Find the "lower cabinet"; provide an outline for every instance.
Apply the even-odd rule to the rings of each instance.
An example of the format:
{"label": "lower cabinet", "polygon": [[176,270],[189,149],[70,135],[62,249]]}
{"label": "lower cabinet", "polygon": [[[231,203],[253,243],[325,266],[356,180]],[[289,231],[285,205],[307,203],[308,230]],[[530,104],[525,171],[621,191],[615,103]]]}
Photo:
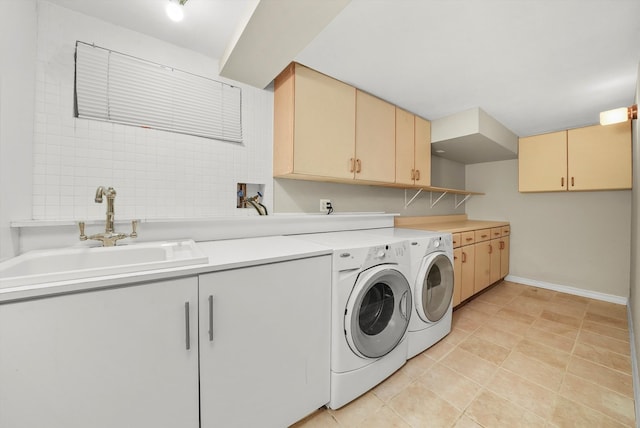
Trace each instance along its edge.
{"label": "lower cabinet", "polygon": [[499,241],[500,263],[500,278],[503,278],[507,276],[509,272],[509,266],[510,260],[509,256],[510,248],[510,237],[507,235],[502,237]]}
{"label": "lower cabinet", "polygon": [[217,427],[281,427],[290,425],[329,401],[331,256],[321,256],[217,272],[204,275],[38,299],[0,304],[0,427],[97,428],[129,427],[180,428]]}
{"label": "lower cabinet", "polygon": [[300,260],[200,275],[200,390],[202,427],[282,427],[289,426],[329,401],[330,345],[330,308],[331,258],[327,257]]}
{"label": "lower cabinet", "polygon": [[500,228],[486,229],[486,231],[476,231],[476,236],[481,236],[483,240],[492,237],[500,237],[476,243],[475,274],[474,293],[478,293],[490,285],[505,277],[509,271],[509,235],[510,231],[508,225]]}
{"label": "lower cabinet", "polygon": [[454,307],[458,305],[462,300],[462,292],[461,288],[462,280],[462,263],[461,259],[462,255],[462,248],[454,248],[453,252],[454,264],[454,288],[452,300],[452,303]]}
{"label": "lower cabinet", "polygon": [[462,247],[462,259],[461,276],[462,280],[461,287],[461,301],[463,301],[470,297],[474,294],[474,287],[473,289],[474,281],[475,257],[475,250],[472,246]]}
{"label": "lower cabinet", "polygon": [[191,277],[105,290],[38,299],[0,305],[0,427],[22,428],[45,427],[53,428],[174,427],[195,428],[199,427],[197,311],[198,282],[196,277]]}
{"label": "lower cabinet", "polygon": [[508,275],[509,269],[509,252],[510,246],[509,242],[510,226],[504,226],[495,228],[453,233],[454,251],[454,288],[453,307]]}
{"label": "lower cabinet", "polygon": [[[454,306],[471,297],[474,293],[474,286],[475,252],[472,245],[454,249],[454,296],[460,296],[452,302]],[[456,253],[460,255],[456,259]]]}
{"label": "lower cabinet", "polygon": [[492,248],[490,240],[474,244],[475,250],[475,264],[474,287],[474,294],[480,292],[491,284],[491,258]]}

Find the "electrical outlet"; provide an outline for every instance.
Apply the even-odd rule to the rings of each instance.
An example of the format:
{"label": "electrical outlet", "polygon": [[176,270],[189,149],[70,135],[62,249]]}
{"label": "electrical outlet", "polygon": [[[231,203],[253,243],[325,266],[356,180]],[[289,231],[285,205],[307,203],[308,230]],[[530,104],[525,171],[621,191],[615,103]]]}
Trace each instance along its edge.
{"label": "electrical outlet", "polygon": [[327,212],[329,208],[328,207],[331,203],[330,199],[320,199],[320,212],[324,212],[323,213]]}

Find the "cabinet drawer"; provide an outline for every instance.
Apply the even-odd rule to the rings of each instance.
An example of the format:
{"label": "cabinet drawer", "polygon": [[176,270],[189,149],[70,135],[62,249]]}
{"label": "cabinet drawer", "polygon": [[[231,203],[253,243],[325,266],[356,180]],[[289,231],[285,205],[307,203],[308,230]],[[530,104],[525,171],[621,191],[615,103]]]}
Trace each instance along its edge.
{"label": "cabinet drawer", "polygon": [[475,243],[475,235],[474,231],[470,231],[468,232],[462,232],[461,235],[461,244],[459,244],[463,246],[465,245],[469,245]]}
{"label": "cabinet drawer", "polygon": [[502,228],[498,227],[500,228],[492,228],[491,231],[491,239],[493,239],[500,238],[502,235]]}
{"label": "cabinet drawer", "polygon": [[510,234],[510,226],[503,226],[501,229],[501,236],[509,236]]}
{"label": "cabinet drawer", "polygon": [[453,232],[452,237],[453,248],[457,248],[461,246],[461,233],[454,233]]}
{"label": "cabinet drawer", "polygon": [[479,230],[475,230],[475,242],[480,242],[485,241],[491,239],[491,229],[483,229]]}

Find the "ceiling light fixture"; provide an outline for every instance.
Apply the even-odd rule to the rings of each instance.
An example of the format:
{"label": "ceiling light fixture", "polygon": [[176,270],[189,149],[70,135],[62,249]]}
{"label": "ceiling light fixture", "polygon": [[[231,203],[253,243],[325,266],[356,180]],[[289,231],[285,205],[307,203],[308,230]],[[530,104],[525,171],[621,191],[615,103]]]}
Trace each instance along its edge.
{"label": "ceiling light fixture", "polygon": [[177,22],[181,21],[184,17],[183,7],[188,0],[177,0],[174,2],[173,0],[169,0],[169,2],[166,6],[166,12],[168,16],[172,21]]}
{"label": "ceiling light fixture", "polygon": [[638,115],[638,107],[636,103],[630,107],[626,107],[605,111],[600,113],[600,125],[608,125],[637,119]]}

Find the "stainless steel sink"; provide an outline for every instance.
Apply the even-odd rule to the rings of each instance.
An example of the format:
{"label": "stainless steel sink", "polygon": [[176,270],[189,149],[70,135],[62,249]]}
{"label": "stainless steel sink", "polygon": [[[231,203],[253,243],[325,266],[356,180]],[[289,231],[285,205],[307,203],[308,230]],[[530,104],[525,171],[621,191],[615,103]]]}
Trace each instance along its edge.
{"label": "stainless steel sink", "polygon": [[144,243],[111,247],[79,248],[71,248],[30,251],[0,264],[0,288],[4,288],[94,277],[184,266],[207,263],[208,259],[191,239],[181,241],[167,241]]}

